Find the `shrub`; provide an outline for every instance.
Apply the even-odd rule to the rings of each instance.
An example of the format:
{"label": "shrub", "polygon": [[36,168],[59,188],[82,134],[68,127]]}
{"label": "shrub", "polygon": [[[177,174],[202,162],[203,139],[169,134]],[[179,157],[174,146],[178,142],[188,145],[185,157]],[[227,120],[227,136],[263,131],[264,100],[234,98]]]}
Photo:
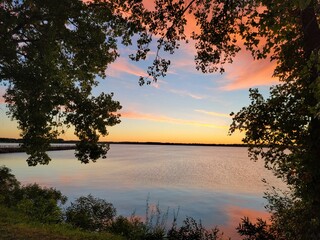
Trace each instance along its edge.
{"label": "shrub", "polygon": [[61,208],[58,206],[65,203],[67,199],[61,192],[53,188],[43,188],[36,184],[32,184],[25,186],[21,186],[9,168],[2,166],[0,169],[0,202],[8,207],[12,208],[16,208],[22,213],[26,214],[30,218],[42,222],[51,223],[55,223],[63,221],[63,214]]}
{"label": "shrub", "polygon": [[169,207],[166,212],[163,212],[160,208],[159,203],[156,205],[152,207],[149,204],[149,196],[146,203],[146,223],[145,221],[146,229],[145,240],[159,240],[163,239],[166,233],[166,227],[168,216],[168,215]]}
{"label": "shrub", "polygon": [[111,223],[116,214],[116,210],[111,203],[109,203],[102,199],[95,198],[91,195],[83,196],[77,199],[76,199],[75,203],[71,203],[71,206],[67,208],[66,213],[66,221],[74,226],[87,230],[94,231],[101,231],[106,229]]}
{"label": "shrub", "polygon": [[220,239],[219,232],[220,231],[216,228],[209,230],[205,229],[199,221],[199,223],[191,217],[187,217],[183,222],[183,225],[179,228],[177,228],[176,222],[176,218],[175,220],[172,227],[168,232],[167,237],[167,239],[172,240],[216,240]]}
{"label": "shrub", "polygon": [[10,206],[14,201],[14,195],[17,189],[19,189],[20,185],[20,183],[11,172],[11,169],[10,169],[5,166],[1,166],[0,169],[0,203],[2,203],[8,206]]}
{"label": "shrub", "polygon": [[257,219],[256,223],[252,223],[249,219],[248,217],[244,217],[238,227],[236,228],[238,233],[242,236],[244,236],[243,240],[273,240],[277,239],[272,233],[270,229],[270,224],[269,226],[266,222],[259,218]]}
{"label": "shrub", "polygon": [[126,239],[134,240],[138,240],[145,239],[146,231],[146,226],[141,220],[141,219],[133,215],[129,218],[124,217],[120,215],[113,221],[110,227],[109,231],[115,234],[123,236]]}
{"label": "shrub", "polygon": [[59,205],[65,203],[67,199],[61,192],[53,188],[43,188],[36,184],[29,184],[31,185],[24,186],[19,189],[16,194],[17,208],[22,212],[26,214],[32,218],[39,221],[49,223],[57,223],[63,221],[63,213]]}

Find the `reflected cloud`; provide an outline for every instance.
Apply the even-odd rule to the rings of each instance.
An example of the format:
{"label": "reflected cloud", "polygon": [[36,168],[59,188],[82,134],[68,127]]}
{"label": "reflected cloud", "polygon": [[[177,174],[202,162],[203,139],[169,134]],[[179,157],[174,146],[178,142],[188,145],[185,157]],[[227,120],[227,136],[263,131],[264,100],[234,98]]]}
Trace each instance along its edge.
{"label": "reflected cloud", "polygon": [[159,122],[164,122],[173,124],[177,124],[190,125],[202,127],[215,128],[224,129],[228,129],[229,127],[230,126],[224,125],[217,125],[209,123],[205,123],[196,121],[192,121],[183,119],[174,118],[162,115],[147,114],[143,113],[133,112],[122,112],[121,115],[122,118],[133,119],[143,120]]}
{"label": "reflected cloud", "polygon": [[227,224],[225,226],[221,226],[221,230],[225,233],[226,236],[231,237],[231,239],[239,239],[239,235],[236,231],[236,227],[238,227],[241,222],[241,221],[244,217],[248,217],[252,222],[256,222],[256,218],[260,218],[269,223],[270,214],[268,212],[264,211],[247,208],[242,207],[233,205],[229,205],[225,207],[225,211],[228,216],[229,220]]}

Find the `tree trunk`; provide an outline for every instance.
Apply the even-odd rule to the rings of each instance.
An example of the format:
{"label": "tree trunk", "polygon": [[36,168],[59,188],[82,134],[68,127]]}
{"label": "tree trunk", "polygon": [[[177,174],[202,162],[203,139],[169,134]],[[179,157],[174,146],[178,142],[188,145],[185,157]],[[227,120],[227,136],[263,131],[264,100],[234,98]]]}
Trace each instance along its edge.
{"label": "tree trunk", "polygon": [[303,37],[303,45],[305,54],[305,58],[308,62],[311,56],[315,55],[315,60],[311,60],[312,64],[310,70],[310,75],[309,82],[305,84],[308,89],[310,94],[307,98],[307,103],[310,108],[313,111],[309,127],[309,139],[307,140],[308,150],[306,161],[306,171],[308,171],[310,181],[306,185],[305,194],[307,195],[301,197],[307,197],[315,209],[315,214],[320,215],[320,205],[320,119],[318,115],[319,110],[317,106],[320,103],[319,94],[320,89],[318,89],[316,81],[320,81],[319,77],[319,73],[317,69],[317,64],[319,64],[320,35],[320,31],[315,12],[315,4],[312,0],[310,4],[306,9],[301,11],[302,28],[304,36]]}

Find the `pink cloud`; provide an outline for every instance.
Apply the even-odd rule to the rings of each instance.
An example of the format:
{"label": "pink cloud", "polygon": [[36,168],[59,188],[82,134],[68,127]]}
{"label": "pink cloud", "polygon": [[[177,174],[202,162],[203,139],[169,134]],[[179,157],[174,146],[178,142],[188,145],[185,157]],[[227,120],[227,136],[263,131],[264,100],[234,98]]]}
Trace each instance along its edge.
{"label": "pink cloud", "polygon": [[173,124],[177,124],[190,125],[203,127],[216,128],[223,129],[227,129],[230,127],[226,125],[219,125],[208,123],[201,122],[188,120],[175,118],[170,117],[161,115],[148,114],[135,112],[122,112],[121,115],[122,118],[130,119],[134,119],[151,121],[160,122],[164,122]]}
{"label": "pink cloud", "polygon": [[[276,64],[275,62],[270,62],[269,58],[260,60],[254,60],[249,51],[243,50],[238,53],[238,55],[234,58],[234,62],[232,64],[228,64],[224,65],[226,72],[222,75],[215,73],[216,77],[218,74],[222,79],[220,83],[221,85],[220,89],[223,90],[229,91],[241,89],[247,89],[251,87],[260,86],[267,86],[279,83],[277,78],[272,77]],[[195,68],[194,56],[196,52],[193,41],[188,44],[183,44],[180,50],[182,53],[177,52],[178,56],[172,61],[172,69],[177,72],[180,71],[196,73]]]}
{"label": "pink cloud", "polygon": [[147,72],[142,69],[130,63],[129,62],[126,58],[119,58],[117,61],[110,65],[110,67],[106,70],[106,74],[110,76],[117,77],[118,77],[124,73],[129,74],[136,76],[147,76]]}
{"label": "pink cloud", "polygon": [[225,76],[226,74],[227,83],[222,86],[221,89],[230,91],[231,90],[244,89],[256,86],[266,86],[278,83],[278,79],[273,77],[272,78],[273,73],[276,63],[274,62],[270,62],[269,59],[257,60],[253,60],[253,59],[250,53],[246,51],[242,51],[235,59],[233,63],[226,66],[226,71]]}
{"label": "pink cloud", "polygon": [[5,102],[5,100],[3,96],[4,96],[6,90],[2,87],[0,87],[0,104],[4,104]]}

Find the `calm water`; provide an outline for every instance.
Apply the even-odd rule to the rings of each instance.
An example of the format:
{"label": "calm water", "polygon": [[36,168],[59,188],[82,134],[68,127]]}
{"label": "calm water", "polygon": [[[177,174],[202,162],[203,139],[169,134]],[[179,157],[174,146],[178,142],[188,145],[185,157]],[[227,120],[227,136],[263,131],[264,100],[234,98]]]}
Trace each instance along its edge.
{"label": "calm water", "polygon": [[36,182],[43,186],[54,187],[60,190],[72,201],[76,198],[90,193],[97,197],[103,198],[114,204],[118,213],[127,216],[131,215],[134,210],[137,215],[144,217],[146,202],[149,195],[151,205],[159,203],[160,207],[165,212],[169,206],[169,223],[173,219],[173,212],[179,208],[179,217],[181,221],[187,216],[191,216],[197,219],[201,219],[203,224],[207,227],[218,225],[229,235],[234,236],[234,229],[238,224],[242,216],[257,217],[268,217],[264,210],[265,201],[262,196],[267,187],[261,182],[262,178],[266,179],[271,185],[283,187],[280,181],[273,176],[271,172],[264,169],[262,161],[252,162],[247,158],[247,148],[231,147],[137,145],[111,145],[107,159],[100,159],[96,163],[82,164],[74,158],[74,151],[62,151],[48,152],[52,159],[51,163],[46,166],[28,167],[25,161],[26,157],[25,153],[0,154],[0,165],[5,165],[12,169],[18,180],[24,184]]}

